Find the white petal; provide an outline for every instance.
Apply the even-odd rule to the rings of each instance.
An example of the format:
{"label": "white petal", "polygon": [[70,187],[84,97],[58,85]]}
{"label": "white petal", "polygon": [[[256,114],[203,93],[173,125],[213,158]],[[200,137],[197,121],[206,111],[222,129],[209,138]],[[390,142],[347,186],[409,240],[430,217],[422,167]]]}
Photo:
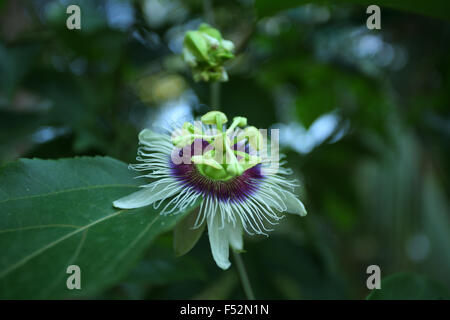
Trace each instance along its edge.
{"label": "white petal", "polygon": [[228,222],[227,225],[228,233],[228,237],[230,245],[232,248],[238,251],[242,251],[243,249],[243,228],[241,222],[238,220],[234,226],[233,223]]}
{"label": "white petal", "polygon": [[154,142],[159,141],[160,141],[167,138],[164,135],[156,133],[148,129],[143,129],[139,134],[139,142],[148,146],[150,146],[154,144]]}
{"label": "white petal", "polygon": [[233,51],[234,49],[234,45],[232,41],[226,40],[222,40],[222,45],[224,48],[225,49],[229,51]]}
{"label": "white petal", "polygon": [[286,212],[294,214],[297,214],[301,216],[306,216],[307,213],[305,208],[303,204],[295,195],[288,191],[284,191],[283,194],[285,198],[284,202],[285,202],[287,208]]}
{"label": "white petal", "polygon": [[149,205],[156,201],[169,197],[176,193],[178,189],[173,187],[174,188],[167,188],[171,182],[153,183],[141,190],[133,193],[120,199],[113,202],[114,207],[124,209],[128,209],[137,208]]}
{"label": "white petal", "polygon": [[191,67],[195,67],[197,64],[196,62],[196,58],[187,48],[183,48],[183,55],[185,62],[189,64]]}
{"label": "white petal", "polygon": [[207,42],[210,46],[219,46],[219,40],[213,37],[208,35],[209,34],[203,34],[204,37]]}
{"label": "white petal", "polygon": [[229,268],[231,264],[229,261],[229,250],[228,231],[226,227],[221,229],[221,221],[220,214],[215,213],[213,217],[208,217],[208,232],[211,249],[213,257],[217,265],[221,268],[225,270]]}

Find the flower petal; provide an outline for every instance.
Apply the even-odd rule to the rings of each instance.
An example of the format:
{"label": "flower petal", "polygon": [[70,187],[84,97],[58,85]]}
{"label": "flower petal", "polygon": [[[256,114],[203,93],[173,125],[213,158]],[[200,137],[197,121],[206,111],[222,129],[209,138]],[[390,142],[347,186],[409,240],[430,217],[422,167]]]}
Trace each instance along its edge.
{"label": "flower petal", "polygon": [[233,51],[235,47],[234,46],[233,42],[228,40],[222,40],[222,46],[223,46],[225,50],[229,51]]}
{"label": "flower petal", "polygon": [[164,182],[162,183],[153,183],[147,186],[141,190],[119,199],[113,202],[113,206],[117,208],[126,209],[130,209],[137,208],[149,205],[157,201],[171,196],[175,194],[178,190],[177,188],[168,188],[171,182]]}
{"label": "flower petal", "polygon": [[297,214],[301,216],[306,216],[307,212],[303,204],[295,195],[288,191],[284,191],[283,194],[285,199],[284,201],[287,208],[287,210],[286,210],[288,213]]}
{"label": "flower petal", "polygon": [[227,224],[228,234],[228,238],[230,245],[234,250],[238,251],[242,251],[243,249],[243,228],[241,222],[237,219],[235,226],[231,223],[225,223]]}
{"label": "flower petal", "polygon": [[225,270],[229,268],[231,264],[229,261],[229,245],[227,227],[221,228],[221,221],[219,213],[215,213],[213,216],[208,218],[208,232],[211,249],[213,257],[217,265],[221,268]]}

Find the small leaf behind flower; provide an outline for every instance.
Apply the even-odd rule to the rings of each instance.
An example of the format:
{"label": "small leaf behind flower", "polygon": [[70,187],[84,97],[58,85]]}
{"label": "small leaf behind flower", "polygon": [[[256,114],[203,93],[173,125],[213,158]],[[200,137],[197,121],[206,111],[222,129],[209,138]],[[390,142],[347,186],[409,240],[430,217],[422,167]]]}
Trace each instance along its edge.
{"label": "small leaf behind flower", "polygon": [[181,256],[189,252],[195,245],[200,238],[205,228],[206,223],[203,223],[199,228],[193,228],[199,213],[198,207],[190,213],[181,221],[177,224],[174,230],[174,249],[176,256]]}

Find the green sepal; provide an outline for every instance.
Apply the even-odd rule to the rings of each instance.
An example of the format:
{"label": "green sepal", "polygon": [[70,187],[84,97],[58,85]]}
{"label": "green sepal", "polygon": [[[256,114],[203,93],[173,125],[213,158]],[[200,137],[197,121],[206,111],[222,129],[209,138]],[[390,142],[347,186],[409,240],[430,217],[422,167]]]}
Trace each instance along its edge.
{"label": "green sepal", "polygon": [[197,60],[207,62],[208,60],[208,46],[207,42],[203,36],[199,33],[196,31],[188,31],[185,36],[184,40],[184,44],[186,48],[190,51],[190,53],[194,55]]}
{"label": "green sepal", "polygon": [[213,28],[207,24],[201,24],[198,29],[200,31],[220,41],[222,41],[222,37],[220,31],[214,28]]}

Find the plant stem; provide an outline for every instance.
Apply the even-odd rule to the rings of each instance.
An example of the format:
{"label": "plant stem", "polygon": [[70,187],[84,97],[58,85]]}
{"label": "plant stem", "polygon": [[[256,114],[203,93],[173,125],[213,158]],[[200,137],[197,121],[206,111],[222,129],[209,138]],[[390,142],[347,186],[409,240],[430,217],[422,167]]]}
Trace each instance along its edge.
{"label": "plant stem", "polygon": [[236,262],[237,267],[239,276],[246,296],[248,300],[255,300],[255,297],[248,277],[243,260],[239,253],[238,253],[233,250],[231,250],[233,253],[235,262]]}
{"label": "plant stem", "polygon": [[220,108],[220,83],[218,82],[212,82],[210,85],[210,105],[213,110],[219,110]]}
{"label": "plant stem", "polygon": [[[213,110],[217,110],[221,108],[219,108],[220,102],[220,83],[218,82],[211,82],[210,87],[210,106]],[[208,24],[213,25],[214,23],[214,16],[212,0],[203,0],[203,10],[205,19]]]}

